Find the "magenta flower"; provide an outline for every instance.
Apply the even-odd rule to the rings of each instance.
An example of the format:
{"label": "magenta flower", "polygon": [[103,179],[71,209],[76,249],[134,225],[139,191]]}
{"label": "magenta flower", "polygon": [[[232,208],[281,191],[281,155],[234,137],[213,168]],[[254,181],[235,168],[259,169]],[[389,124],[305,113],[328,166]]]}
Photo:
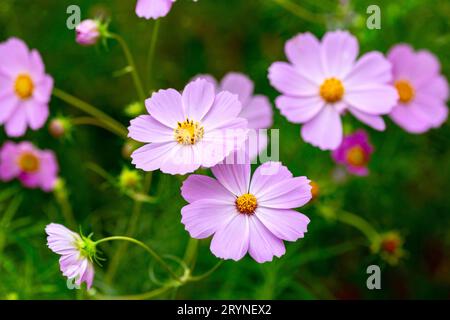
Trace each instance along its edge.
{"label": "magenta flower", "polygon": [[57,254],[61,255],[59,262],[61,271],[66,278],[75,280],[75,284],[79,286],[84,282],[87,284],[88,289],[90,289],[92,285],[94,277],[94,271],[93,260],[95,256],[95,243],[88,237],[84,237],[70,230],[64,226],[59,224],[52,223],[46,226],[45,230],[48,236],[47,239],[47,244],[50,249]]}
{"label": "magenta flower", "polygon": [[10,181],[17,177],[26,188],[40,188],[48,193],[54,189],[59,168],[56,158],[53,152],[48,150],[40,150],[35,147],[29,142],[23,142],[16,144],[9,141],[4,144],[0,150],[0,180],[5,182]]}
{"label": "magenta flower", "polygon": [[88,19],[81,22],[76,28],[76,42],[81,45],[86,46],[90,46],[96,44],[101,35],[99,22],[91,19]]}
{"label": "magenta flower", "polygon": [[272,85],[283,94],[276,101],[276,105],[284,116],[291,122],[303,124],[301,134],[304,140],[324,150],[335,149],[341,144],[343,133],[340,115],[347,110],[360,121],[378,130],[384,130],[385,126],[384,122],[380,115],[388,114],[397,102],[398,96],[396,91],[389,83],[392,77],[390,64],[379,52],[370,52],[357,59],[359,49],[357,39],[346,31],[335,31],[326,33],[321,42],[311,33],[300,34],[287,42],[285,48],[286,55],[290,63],[276,62],[269,68],[269,78]]}
{"label": "magenta flower", "polygon": [[53,87],[53,79],[49,75],[45,74],[44,65],[40,55],[38,51],[34,50],[29,51],[25,43],[19,39],[12,38],[0,44],[0,125],[4,124],[7,136],[16,137],[24,135],[28,126],[34,130],[40,129],[44,124],[48,117],[49,113],[49,109],[48,105]]}
{"label": "magenta flower", "polygon": [[165,173],[174,174],[184,174],[195,171],[201,166],[210,167],[215,165],[225,159],[230,153],[241,148],[247,138],[247,121],[239,116],[242,108],[237,96],[227,92],[215,93],[214,85],[203,79],[198,79],[188,84],[182,94],[173,89],[156,91],[145,103],[150,115],[144,115],[132,120],[129,128],[129,136],[133,139],[147,144],[133,152],[131,156],[136,167],[147,171],[152,171],[158,169]]}
{"label": "magenta flower", "polygon": [[248,128],[254,130],[256,147],[248,145],[253,141],[248,140],[246,147],[250,157],[252,159],[263,150],[266,148],[268,143],[266,134],[259,132],[259,129],[267,129],[271,127],[273,122],[273,113],[271,104],[268,98],[263,95],[254,95],[254,83],[249,77],[241,73],[229,72],[222,80],[219,85],[215,78],[209,75],[201,75],[197,78],[202,78],[214,84],[217,92],[226,91],[237,94],[242,105],[242,110],[239,115],[239,116],[248,120]]}
{"label": "magenta flower", "polygon": [[336,163],[340,164],[345,165],[348,171],[353,174],[361,176],[365,176],[369,173],[367,165],[373,152],[373,148],[369,141],[367,133],[363,130],[358,130],[352,134],[345,136],[341,144],[337,149],[332,152],[332,156]]}
{"label": "magenta flower", "polygon": [[448,109],[445,102],[448,100],[449,92],[448,83],[446,79],[440,72],[440,64],[436,57],[431,53],[423,50],[415,52],[409,45],[401,44],[393,47],[388,54],[388,58],[392,64],[393,68],[393,83],[397,90],[400,98],[398,103],[394,108],[390,114],[391,119],[397,124],[405,130],[411,133],[422,133],[432,128],[436,128],[440,126],[446,121],[448,114]]}
{"label": "magenta flower", "polygon": [[137,0],[136,12],[137,16],[147,19],[155,19],[166,16],[169,12],[173,4],[174,0]]}
{"label": "magenta flower", "polygon": [[311,187],[306,177],[293,177],[290,171],[284,166],[277,162],[268,162],[258,167],[250,179],[250,164],[239,164],[231,165],[221,164],[211,168],[216,179],[201,175],[190,175],[183,184],[181,191],[184,199],[190,203],[182,208],[182,223],[193,238],[202,239],[214,235],[210,246],[212,253],[218,257],[224,259],[240,260],[248,252],[253,259],[260,263],[271,261],[274,256],[280,257],[286,252],[283,240],[294,241],[304,236],[309,220],[306,216],[292,209],[305,205],[311,200]]}

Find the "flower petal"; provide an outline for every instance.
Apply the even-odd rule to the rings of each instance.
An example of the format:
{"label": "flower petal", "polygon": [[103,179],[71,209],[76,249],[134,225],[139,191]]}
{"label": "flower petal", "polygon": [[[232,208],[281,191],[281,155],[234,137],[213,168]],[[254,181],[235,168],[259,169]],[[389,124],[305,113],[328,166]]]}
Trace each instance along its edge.
{"label": "flower petal", "polygon": [[25,108],[27,116],[27,121],[31,129],[37,130],[43,127],[49,115],[49,109],[48,105],[37,102],[35,101],[29,100],[24,102],[21,108]]}
{"label": "flower petal", "polygon": [[181,222],[185,225],[185,229],[189,232],[190,236],[197,239],[201,239],[209,237],[220,229],[226,226],[237,214],[235,206],[232,202],[227,202],[210,199],[206,199],[202,200],[199,200],[183,207],[181,211],[182,218]]}
{"label": "flower petal", "polygon": [[370,84],[366,86],[360,86],[357,88],[349,88],[344,97],[344,99],[349,105],[358,110],[373,115],[381,115],[389,113],[397,103],[398,99],[398,94],[396,89],[390,85],[374,84]]}
{"label": "flower petal", "polygon": [[255,171],[252,177],[250,186],[249,190],[251,194],[257,196],[264,193],[266,189],[270,188],[274,185],[282,181],[292,178],[293,176],[287,167],[282,165],[281,162],[266,162],[258,167]]}
{"label": "flower petal", "polygon": [[248,120],[248,128],[255,129],[271,128],[273,121],[273,115],[272,106],[269,100],[266,96],[260,95],[256,95],[250,99],[246,105],[243,105],[242,111],[239,116]]}
{"label": "flower petal", "polygon": [[322,40],[322,54],[324,71],[327,77],[334,76],[332,77],[344,78],[352,69],[354,63],[359,51],[359,47],[357,39],[347,31],[335,31],[333,32],[327,32]]}
{"label": "flower petal", "polygon": [[254,84],[249,77],[241,73],[229,72],[222,80],[220,86],[220,91],[227,91],[234,94],[238,94],[238,98],[242,105],[246,105],[251,97],[253,93],[254,89]]}
{"label": "flower petal", "polygon": [[303,238],[305,233],[307,232],[307,227],[310,221],[310,219],[303,214],[293,210],[285,210],[273,209],[262,207],[258,207],[255,213],[256,217],[264,224],[266,228],[278,238],[289,241],[295,241],[300,238]]}
{"label": "flower petal", "polygon": [[177,144],[174,140],[173,142],[163,143],[153,143],[145,145],[134,151],[131,156],[133,164],[138,168],[147,171],[153,171],[159,169],[166,160],[167,156],[173,148],[177,147]]}
{"label": "flower petal", "polygon": [[236,214],[227,225],[217,231],[212,239],[210,248],[213,254],[218,257],[224,259],[231,259],[237,261],[243,258],[247,252],[249,247],[249,239],[250,235],[249,224],[249,218],[247,215],[235,213]]}
{"label": "flower petal", "polygon": [[291,97],[282,95],[284,96],[279,96],[276,100],[276,105],[278,109],[280,109],[281,114],[285,116],[290,122],[297,123],[303,123],[307,122],[316,116],[322,109],[326,104],[320,96],[302,97]]}
{"label": "flower petal", "polygon": [[274,62],[269,69],[269,79],[272,86],[282,93],[287,95],[300,96],[310,96],[317,95],[319,91],[319,86],[301,75],[299,71],[289,64],[284,62]]}
{"label": "flower petal", "polygon": [[305,177],[293,177],[295,178],[285,179],[261,190],[256,194],[258,205],[258,207],[264,207],[280,209],[288,209],[300,207],[309,202],[312,198],[310,181]]}
{"label": "flower petal", "polygon": [[149,113],[154,119],[171,128],[176,128],[178,122],[182,122],[186,120],[185,112],[183,108],[182,98],[179,92],[173,89],[169,89],[165,90],[160,90],[154,93],[150,98],[145,101],[146,106]]}
{"label": "flower petal", "polygon": [[283,241],[277,237],[272,233],[260,222],[258,218],[252,216],[249,218],[250,228],[249,253],[252,258],[259,263],[263,263],[265,262],[272,261],[274,256],[280,257],[285,254],[286,250]]}
{"label": "flower petal", "polygon": [[379,52],[370,52],[363,55],[357,62],[345,79],[344,84],[346,91],[355,88],[367,86],[367,84],[386,84],[392,80],[392,67],[390,62]]}
{"label": "flower petal", "polygon": [[382,117],[381,116],[371,115],[361,111],[358,111],[357,109],[350,107],[348,109],[352,115],[360,121],[369,126],[379,131],[384,131],[386,126],[384,121]]}
{"label": "flower petal", "polygon": [[250,163],[246,164],[221,164],[214,166],[211,170],[214,175],[221,184],[228,190],[236,196],[239,196],[248,192],[249,188],[250,180]]}
{"label": "flower petal", "polygon": [[136,11],[137,16],[142,18],[151,19],[149,18],[155,19],[166,16],[169,12],[173,4],[173,0],[137,0]]}
{"label": "flower petal", "polygon": [[234,203],[236,197],[220,184],[216,179],[206,176],[193,174],[188,177],[183,183],[181,189],[181,193],[184,199],[190,203],[200,200],[205,199],[211,199],[222,200],[229,203]]}
{"label": "flower petal", "polygon": [[15,110],[19,103],[19,101],[16,95],[11,93],[4,96],[0,98],[0,124],[2,124],[6,122],[11,116]]}
{"label": "flower petal", "polygon": [[142,115],[130,121],[130,125],[128,128],[129,133],[128,136],[134,140],[145,143],[149,143],[154,142],[158,143],[175,141],[174,134],[174,130],[164,125],[160,122],[155,120],[152,116],[148,115]]}
{"label": "flower petal", "polygon": [[20,102],[18,106],[19,107],[16,107],[9,119],[6,121],[5,128],[6,134],[11,137],[19,137],[25,134],[27,127],[27,116],[25,108],[22,108],[22,106]]}
{"label": "flower petal", "polygon": [[185,88],[182,95],[182,99],[185,112],[187,118],[196,121],[200,121],[207,113],[210,110],[215,98],[215,89],[213,84],[204,79],[197,79],[197,80],[190,82]]}
{"label": "flower petal", "polygon": [[202,125],[208,130],[212,130],[223,126],[227,123],[236,118],[242,110],[242,106],[239,100],[237,95],[229,92],[223,91],[218,94],[215,99],[213,105],[202,121]]}
{"label": "flower petal", "polygon": [[338,111],[332,106],[326,105],[313,119],[303,125],[301,132],[303,139],[313,145],[318,147],[323,150],[329,150],[336,149],[341,143],[343,134],[342,123]]}

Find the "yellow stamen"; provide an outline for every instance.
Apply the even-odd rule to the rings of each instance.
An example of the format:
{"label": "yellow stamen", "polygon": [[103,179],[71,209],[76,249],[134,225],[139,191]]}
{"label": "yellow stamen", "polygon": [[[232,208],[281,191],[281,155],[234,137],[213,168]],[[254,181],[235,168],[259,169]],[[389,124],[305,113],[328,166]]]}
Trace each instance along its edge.
{"label": "yellow stamen", "polygon": [[29,173],[33,173],[39,170],[40,166],[40,161],[38,157],[34,154],[30,152],[24,152],[24,153],[20,155],[17,162],[20,169],[24,172]]}
{"label": "yellow stamen", "polygon": [[327,102],[329,103],[333,103],[337,102],[341,100],[343,96],[345,91],[344,87],[342,83],[339,79],[333,77],[331,78],[326,79],[320,87],[320,94],[323,99]]}
{"label": "yellow stamen", "polygon": [[193,145],[202,139],[204,134],[204,129],[199,122],[195,122],[192,120],[187,119],[183,122],[178,122],[178,126],[174,130],[175,140],[179,143],[185,145]]}
{"label": "yellow stamen", "polygon": [[408,103],[414,98],[415,94],[415,90],[414,88],[409,81],[405,80],[400,80],[395,82],[395,86],[398,92],[400,102],[405,104]]}
{"label": "yellow stamen", "polygon": [[351,165],[357,167],[361,167],[367,164],[368,160],[365,152],[362,147],[358,146],[354,146],[348,150],[346,154],[347,162]]}
{"label": "yellow stamen", "polygon": [[34,85],[33,81],[29,75],[27,74],[19,74],[15,82],[15,91],[17,95],[20,99],[27,99],[31,97],[33,93],[34,89]]}
{"label": "yellow stamen", "polygon": [[242,195],[236,199],[236,206],[239,212],[245,214],[249,214],[249,215],[254,213],[257,207],[257,200],[255,196],[251,194],[247,193]]}

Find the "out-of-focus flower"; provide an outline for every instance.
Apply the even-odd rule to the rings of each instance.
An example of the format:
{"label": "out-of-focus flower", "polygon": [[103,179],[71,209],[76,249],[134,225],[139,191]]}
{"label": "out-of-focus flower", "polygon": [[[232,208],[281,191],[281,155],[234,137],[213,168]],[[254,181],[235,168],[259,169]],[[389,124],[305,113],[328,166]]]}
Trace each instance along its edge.
{"label": "out-of-focus flower", "polygon": [[306,177],[294,177],[289,170],[278,162],[268,162],[258,167],[251,178],[250,164],[221,164],[211,168],[216,179],[201,175],[190,175],[183,184],[181,189],[183,198],[190,203],[182,208],[182,223],[193,238],[201,239],[214,235],[211,244],[211,252],[218,257],[224,259],[240,260],[248,252],[253,259],[260,263],[271,261],[274,256],[280,257],[286,252],[283,240],[294,241],[304,236],[309,220],[306,216],[292,209],[306,205],[311,199],[311,187]]}
{"label": "out-of-focus flower", "polygon": [[[237,94],[242,105],[242,110],[238,116],[247,119],[248,123],[248,128],[255,130],[256,137],[255,141],[248,141],[245,148],[251,160],[267,147],[268,142],[266,134],[259,133],[257,129],[267,129],[271,127],[273,122],[273,113],[271,104],[268,98],[263,95],[254,95],[254,83],[247,75],[240,73],[230,72],[223,78],[219,84],[215,78],[209,75],[201,75],[197,77],[205,79],[214,84],[217,92],[226,91]],[[257,144],[257,146],[248,145],[253,142]]]}
{"label": "out-of-focus flower", "polygon": [[121,153],[122,153],[123,158],[128,159],[130,159],[133,152],[141,146],[142,144],[139,143],[133,140],[127,140],[122,147]]}
{"label": "out-of-focus flower", "polygon": [[0,45],[0,125],[4,125],[6,134],[11,137],[18,137],[24,135],[28,126],[33,130],[41,129],[48,117],[49,113],[49,102],[53,86],[53,78],[45,73],[45,67],[39,52],[34,49],[30,51],[26,45],[22,40],[15,38],[11,38]]}
{"label": "out-of-focus flower", "polygon": [[371,156],[373,152],[373,148],[369,141],[367,133],[363,130],[358,130],[352,134],[345,136],[339,148],[332,152],[332,156],[335,162],[339,164],[345,165],[349,172],[356,175],[363,176],[367,175],[369,172],[367,166]]}
{"label": "out-of-focus flower", "polygon": [[312,200],[314,200],[318,198],[320,193],[320,189],[319,184],[315,181],[310,181],[311,189]]}
{"label": "out-of-focus flower", "polygon": [[347,110],[360,121],[378,130],[385,130],[384,120],[380,116],[389,113],[397,102],[398,98],[397,91],[388,83],[392,80],[391,65],[380,52],[370,52],[357,59],[359,49],[357,39],[346,31],[335,31],[326,33],[321,42],[311,33],[300,34],[287,42],[285,48],[286,55],[290,63],[276,62],[269,68],[269,78],[272,85],[284,95],[276,98],[276,105],[284,116],[291,122],[303,124],[301,134],[305,141],[324,150],[332,150],[338,148],[342,141],[343,133],[340,115]]}
{"label": "out-of-focus flower", "polygon": [[399,101],[390,114],[391,119],[398,125],[408,132],[417,134],[425,132],[432,128],[436,128],[442,125],[446,120],[448,116],[448,107],[445,105],[449,95],[449,89],[447,80],[440,72],[440,64],[437,58],[430,52],[423,50],[415,52],[409,45],[401,44],[393,47],[388,54],[388,58],[392,64],[393,68],[393,84],[397,90],[399,95]]}
{"label": "out-of-focus flower", "polygon": [[140,184],[142,179],[141,178],[138,171],[134,170],[131,170],[127,168],[124,168],[121,172],[119,178],[119,185],[121,189],[127,190],[132,189],[136,189]]}
{"label": "out-of-focus flower", "polygon": [[57,254],[62,255],[59,261],[61,273],[69,279],[75,280],[75,285],[80,285],[85,282],[89,290],[92,285],[94,277],[94,267],[93,262],[96,258],[96,247],[95,242],[91,240],[89,236],[87,237],[78,234],[59,224],[52,223],[46,226],[45,230],[48,236],[47,239],[47,244],[50,249]]}
{"label": "out-of-focus flower", "polygon": [[71,131],[72,127],[72,125],[69,119],[64,117],[58,117],[51,120],[48,127],[50,135],[54,137],[55,138],[61,138],[61,137],[69,135]]}
{"label": "out-of-focus flower", "polygon": [[136,117],[140,115],[145,112],[145,105],[141,102],[134,102],[127,105],[124,110],[125,114],[130,117]]}
{"label": "out-of-focus flower", "polygon": [[136,13],[139,17],[147,19],[157,19],[163,17],[167,15],[171,9],[174,0],[138,0],[136,7]]}
{"label": "out-of-focus flower", "polygon": [[389,263],[391,265],[396,265],[399,261],[405,254],[403,247],[404,240],[398,232],[394,231],[391,231],[384,234],[380,235],[379,239],[377,239],[375,243],[372,244],[372,251],[375,253],[379,253],[382,259]]}
{"label": "out-of-focus flower", "polygon": [[195,171],[201,166],[212,167],[223,160],[234,151],[240,149],[247,139],[247,120],[239,117],[241,106],[237,96],[228,92],[221,92],[216,95],[214,85],[203,79],[198,79],[188,84],[182,94],[173,89],[163,90],[154,93],[151,98],[146,100],[146,106],[150,115],[144,115],[132,120],[129,128],[129,137],[137,141],[147,144],[133,152],[132,157],[135,166],[146,171],[160,170],[165,173],[174,174],[184,174]]}
{"label": "out-of-focus flower", "polygon": [[39,150],[29,142],[22,142],[17,144],[9,141],[4,144],[0,150],[0,180],[5,181],[9,181],[15,178],[19,179],[24,186],[30,188],[40,188],[48,193],[53,190],[56,184],[59,167],[55,156],[53,152],[49,150]]}
{"label": "out-of-focus flower", "polygon": [[95,45],[98,41],[101,36],[101,25],[99,21],[91,19],[86,19],[81,22],[76,28],[76,42],[81,45],[88,46]]}

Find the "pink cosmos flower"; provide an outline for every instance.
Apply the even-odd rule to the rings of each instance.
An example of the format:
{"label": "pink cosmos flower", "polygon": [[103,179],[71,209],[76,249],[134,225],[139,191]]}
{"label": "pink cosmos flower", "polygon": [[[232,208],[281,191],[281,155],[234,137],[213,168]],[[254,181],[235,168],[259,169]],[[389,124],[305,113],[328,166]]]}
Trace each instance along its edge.
{"label": "pink cosmos flower", "polygon": [[92,261],[92,257],[95,256],[95,243],[87,237],[83,237],[60,224],[52,223],[46,226],[45,230],[48,236],[47,239],[47,244],[50,249],[57,254],[62,255],[59,261],[61,273],[69,279],[74,279],[76,285],[80,286],[84,282],[86,283],[88,288],[90,289],[92,285],[94,276],[94,267]]}
{"label": "pink cosmos flower", "polygon": [[415,52],[409,45],[401,44],[393,47],[388,54],[388,58],[393,67],[393,83],[397,90],[400,98],[398,103],[394,108],[390,114],[391,119],[402,128],[411,133],[422,133],[432,128],[436,128],[440,126],[446,121],[448,114],[448,109],[446,105],[449,95],[449,89],[447,80],[440,72],[440,64],[436,57],[431,53],[424,50]]}
{"label": "pink cosmos flower", "polygon": [[199,175],[190,175],[181,188],[183,198],[190,203],[182,208],[182,223],[193,238],[202,239],[213,235],[211,246],[212,253],[218,257],[224,259],[240,260],[248,252],[253,259],[260,263],[271,261],[274,256],[280,257],[286,252],[283,240],[294,241],[304,236],[309,220],[306,216],[292,209],[305,205],[311,200],[311,187],[306,177],[294,177],[289,170],[278,162],[268,162],[258,167],[250,179],[250,164],[237,164],[231,165],[221,164],[212,168],[215,179],[207,176]]}
{"label": "pink cosmos flower", "polygon": [[16,144],[9,141],[4,144],[0,150],[0,181],[9,181],[17,177],[25,187],[32,188],[40,188],[48,193],[53,190],[56,183],[58,170],[59,170],[57,161],[53,152],[48,150],[40,150],[35,147],[29,142],[23,142]]}
{"label": "pink cosmos flower", "polygon": [[[273,113],[271,104],[268,98],[263,95],[254,95],[254,83],[249,77],[242,73],[230,72],[222,79],[220,85],[215,78],[210,75],[201,75],[197,77],[205,79],[214,84],[217,92],[226,91],[237,94],[242,105],[242,110],[239,116],[248,120],[248,128],[253,130],[251,130],[255,137],[254,142],[250,136],[245,148],[251,159],[255,158],[258,154],[266,148],[268,143],[266,132],[259,132],[259,129],[267,129],[271,127],[273,122]],[[249,143],[256,143],[258,146],[249,145]]]}
{"label": "pink cosmos flower", "polygon": [[347,170],[351,173],[356,175],[363,176],[368,175],[369,171],[368,170],[367,165],[373,152],[373,148],[369,141],[368,136],[366,132],[362,130],[358,130],[352,134],[348,135],[343,139],[342,143],[337,149],[333,151],[332,156],[336,163],[341,164],[346,166]]}
{"label": "pink cosmos flower", "polygon": [[76,28],[76,42],[81,45],[86,46],[90,46],[96,44],[98,40],[100,37],[99,22],[91,19],[89,19],[82,21]]}
{"label": "pink cosmos flower", "polygon": [[49,114],[49,109],[48,105],[53,87],[53,79],[49,75],[45,74],[44,65],[40,55],[36,50],[29,51],[25,43],[19,39],[12,38],[0,44],[0,125],[4,124],[7,136],[16,137],[21,136],[25,133],[28,126],[34,130],[41,128],[44,124]]}
{"label": "pink cosmos flower", "polygon": [[166,16],[169,12],[173,4],[174,0],[137,0],[136,12],[137,16],[147,19],[155,19]]}
{"label": "pink cosmos flower", "polygon": [[390,64],[379,52],[370,52],[357,59],[359,49],[357,39],[346,31],[335,31],[326,33],[321,42],[311,33],[300,34],[287,42],[285,48],[286,55],[290,63],[276,62],[269,68],[269,78],[272,85],[283,94],[276,101],[276,105],[284,116],[291,122],[303,124],[301,134],[304,140],[324,150],[335,149],[341,144],[343,133],[340,115],[347,110],[360,121],[378,130],[384,130],[385,126],[384,122],[380,115],[388,114],[396,103],[398,98],[397,92],[389,83],[392,77]]}
{"label": "pink cosmos flower", "polygon": [[132,162],[138,168],[148,171],[159,169],[164,173],[175,174],[184,174],[195,171],[201,166],[210,167],[225,159],[230,153],[241,148],[247,137],[247,120],[239,117],[241,106],[237,96],[228,92],[221,92],[216,95],[214,85],[203,79],[198,79],[188,84],[182,94],[173,89],[156,91],[145,103],[150,115],[144,115],[132,120],[129,128],[129,136],[133,139],[147,144],[132,153]]}

